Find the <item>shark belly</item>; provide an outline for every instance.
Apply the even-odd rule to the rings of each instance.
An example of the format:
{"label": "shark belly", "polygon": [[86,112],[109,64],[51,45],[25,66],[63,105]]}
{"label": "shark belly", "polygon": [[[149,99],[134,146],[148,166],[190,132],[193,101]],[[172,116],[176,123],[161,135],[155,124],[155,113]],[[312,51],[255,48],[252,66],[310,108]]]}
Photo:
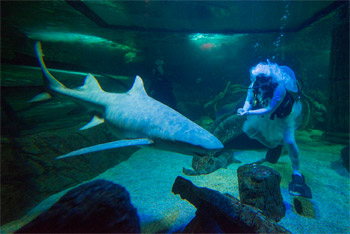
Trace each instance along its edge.
{"label": "shark belly", "polygon": [[106,109],[105,118],[110,130],[118,137],[122,139],[139,138],[147,138],[153,141],[152,147],[156,148],[185,154],[196,155],[202,155],[209,151],[221,149],[223,146],[219,140],[210,133],[193,122],[174,110],[163,104],[149,97],[134,97],[132,99],[126,96],[122,103]]}

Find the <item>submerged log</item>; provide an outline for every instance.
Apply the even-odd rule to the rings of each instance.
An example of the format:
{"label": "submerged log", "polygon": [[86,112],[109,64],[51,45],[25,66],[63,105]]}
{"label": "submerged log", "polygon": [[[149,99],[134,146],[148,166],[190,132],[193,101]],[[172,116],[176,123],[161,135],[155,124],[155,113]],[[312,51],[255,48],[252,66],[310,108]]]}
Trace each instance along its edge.
{"label": "submerged log", "polygon": [[228,194],[224,195],[217,191],[206,188],[202,188],[195,186],[192,182],[181,177],[177,177],[173,186],[172,191],[175,194],[179,194],[182,199],[185,199],[197,208],[197,215],[185,229],[185,232],[194,233],[198,232],[215,233],[223,232],[226,233],[291,233],[283,227],[279,225],[274,221],[264,216],[260,210],[248,205],[241,204],[239,200]]}
{"label": "submerged log", "polygon": [[285,206],[284,206],[280,188],[281,177],[279,173],[275,170],[266,166],[259,165],[255,164],[245,164],[247,165],[240,166],[237,171],[239,187],[239,193],[241,202],[255,207],[261,209],[264,215],[278,222],[285,216]]}

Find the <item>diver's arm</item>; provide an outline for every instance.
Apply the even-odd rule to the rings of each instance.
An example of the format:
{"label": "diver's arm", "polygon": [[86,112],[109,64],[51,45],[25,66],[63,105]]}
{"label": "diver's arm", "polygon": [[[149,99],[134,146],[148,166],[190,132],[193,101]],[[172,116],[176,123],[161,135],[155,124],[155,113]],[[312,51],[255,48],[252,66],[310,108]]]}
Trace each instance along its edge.
{"label": "diver's arm", "polygon": [[252,107],[251,103],[252,103],[253,96],[253,92],[251,86],[252,88],[252,83],[249,87],[247,94],[247,95],[243,108],[239,108],[237,111],[238,114],[243,115],[241,114],[245,113],[251,109]]}
{"label": "diver's arm", "polygon": [[252,104],[253,94],[253,89],[251,88],[249,88],[247,94],[246,100],[244,105],[243,108],[244,111],[249,111],[252,107],[251,102]]}
{"label": "diver's arm", "polygon": [[286,90],[285,89],[282,85],[278,85],[275,90],[269,106],[262,108],[254,110],[249,110],[247,113],[247,115],[262,115],[270,113],[274,111],[279,105],[282,101],[286,94]]}

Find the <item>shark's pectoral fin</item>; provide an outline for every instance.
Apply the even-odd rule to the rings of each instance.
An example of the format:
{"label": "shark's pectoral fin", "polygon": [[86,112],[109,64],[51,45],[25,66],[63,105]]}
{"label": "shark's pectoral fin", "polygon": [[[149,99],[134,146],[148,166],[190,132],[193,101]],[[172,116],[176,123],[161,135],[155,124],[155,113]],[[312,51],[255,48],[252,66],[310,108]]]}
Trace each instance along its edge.
{"label": "shark's pectoral fin", "polygon": [[153,143],[154,142],[150,139],[146,138],[140,138],[136,139],[124,140],[119,140],[111,142],[101,144],[92,146],[90,147],[83,148],[58,157],[55,159],[60,159],[89,153],[93,152],[106,150],[109,149],[124,147],[128,146],[143,145],[148,145]]}
{"label": "shark's pectoral fin", "polygon": [[79,129],[80,130],[84,130],[94,127],[103,123],[104,123],[104,119],[97,116],[94,116],[89,123],[88,123]]}
{"label": "shark's pectoral fin", "polygon": [[51,95],[49,93],[45,92],[43,93],[41,93],[37,95],[27,102],[36,102],[43,101],[51,99]]}

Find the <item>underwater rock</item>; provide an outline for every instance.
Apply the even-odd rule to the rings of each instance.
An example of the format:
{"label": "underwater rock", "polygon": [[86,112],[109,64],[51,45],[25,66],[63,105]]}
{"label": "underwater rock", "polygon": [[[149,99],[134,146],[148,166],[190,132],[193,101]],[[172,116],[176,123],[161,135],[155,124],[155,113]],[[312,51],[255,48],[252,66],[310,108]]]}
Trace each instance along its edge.
{"label": "underwater rock", "polygon": [[222,163],[219,159],[212,156],[206,155],[208,156],[200,157],[194,157],[192,161],[192,168],[199,174],[208,174],[220,168]]}
{"label": "underwater rock", "polygon": [[77,132],[80,125],[68,128],[46,130],[32,134],[24,135],[14,138],[7,138],[7,141],[2,141],[1,170],[2,181],[1,192],[1,223],[4,224],[25,215],[27,211],[34,207],[40,201],[51,195],[95,177],[106,170],[128,159],[137,149],[133,147],[123,148],[96,153],[96,156],[92,154],[81,157],[63,160],[54,160],[59,155],[85,146],[109,141],[113,139],[103,126]]}
{"label": "underwater rock", "polygon": [[343,165],[347,170],[349,173],[349,166],[350,168],[349,161],[350,156],[349,149],[349,145],[345,146],[341,151],[341,156],[343,163]]}
{"label": "underwater rock", "polygon": [[190,181],[178,176],[175,181],[171,191],[175,194],[179,194],[182,199],[185,199],[197,208],[196,217],[188,224],[184,230],[187,233],[290,233],[289,231],[272,220],[263,215],[261,211],[249,205],[242,204],[239,200],[228,194],[222,194],[217,191],[210,189],[197,187]]}
{"label": "underwater rock", "polygon": [[223,152],[217,156],[213,156],[209,155],[201,157],[193,157],[192,164],[193,171],[190,169],[185,169],[183,170],[184,174],[189,175],[195,175],[208,174],[213,172],[221,168],[225,168],[232,163],[239,163],[241,162],[234,158],[234,152],[232,151],[225,151]]}
{"label": "underwater rock", "polygon": [[226,116],[225,118],[220,118],[214,122],[210,129],[210,133],[211,132],[224,144],[229,141],[242,134],[242,127],[245,120],[246,119],[241,117],[235,114],[231,114],[233,115]]}
{"label": "underwater rock", "polygon": [[238,178],[240,199],[242,203],[250,205],[262,210],[263,214],[277,222],[281,220],[285,215],[285,206],[284,206],[280,188],[281,177],[279,173],[275,170],[271,168],[265,166],[254,164],[247,164],[238,168],[237,173]]}
{"label": "underwater rock", "polygon": [[140,221],[135,208],[131,205],[129,194],[124,187],[105,180],[94,180],[94,181],[86,183],[75,188],[66,193],[63,197],[48,210],[20,229],[15,233],[112,233],[140,233]]}

